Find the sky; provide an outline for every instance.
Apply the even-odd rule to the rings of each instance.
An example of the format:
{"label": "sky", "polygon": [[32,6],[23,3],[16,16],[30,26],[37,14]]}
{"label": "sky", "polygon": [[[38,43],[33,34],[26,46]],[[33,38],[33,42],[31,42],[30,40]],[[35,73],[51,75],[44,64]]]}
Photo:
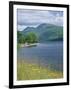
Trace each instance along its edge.
{"label": "sky", "polygon": [[36,27],[41,24],[44,23],[46,23],[49,24],[47,23],[52,24],[60,26],[63,26],[63,11],[57,11],[43,10],[39,10],[25,9],[17,9],[17,22],[18,30],[21,31],[25,29],[27,27]]}

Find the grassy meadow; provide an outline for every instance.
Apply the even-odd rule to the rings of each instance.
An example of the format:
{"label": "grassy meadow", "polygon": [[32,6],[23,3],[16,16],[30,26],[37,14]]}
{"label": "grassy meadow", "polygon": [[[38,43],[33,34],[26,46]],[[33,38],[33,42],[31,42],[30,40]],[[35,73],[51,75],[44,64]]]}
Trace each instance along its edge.
{"label": "grassy meadow", "polygon": [[19,60],[17,62],[17,80],[34,80],[47,79],[54,79],[63,78],[63,73],[61,71],[51,70],[47,67],[40,66],[36,64],[33,64],[29,63]]}

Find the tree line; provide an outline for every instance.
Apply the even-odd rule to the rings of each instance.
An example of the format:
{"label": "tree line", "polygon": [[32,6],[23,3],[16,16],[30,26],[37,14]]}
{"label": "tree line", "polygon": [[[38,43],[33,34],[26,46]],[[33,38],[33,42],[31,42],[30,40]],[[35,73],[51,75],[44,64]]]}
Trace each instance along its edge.
{"label": "tree line", "polygon": [[27,34],[23,34],[19,31],[17,31],[17,42],[21,44],[21,43],[25,44],[26,43],[30,44],[31,43],[37,43],[38,42],[38,38],[36,34],[34,32],[30,32]]}

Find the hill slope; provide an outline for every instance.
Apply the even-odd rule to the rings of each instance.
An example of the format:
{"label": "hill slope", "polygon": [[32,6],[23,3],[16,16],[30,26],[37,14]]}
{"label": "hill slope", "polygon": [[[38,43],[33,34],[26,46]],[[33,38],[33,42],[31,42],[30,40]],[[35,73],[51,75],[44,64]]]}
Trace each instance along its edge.
{"label": "hill slope", "polygon": [[31,27],[28,27],[22,31],[22,34],[25,35],[29,33],[29,32],[33,32],[38,36],[39,42],[55,41],[62,40],[63,40],[63,27],[62,26],[58,26],[50,24],[49,24],[43,23],[45,24],[40,24],[39,26],[35,28]]}

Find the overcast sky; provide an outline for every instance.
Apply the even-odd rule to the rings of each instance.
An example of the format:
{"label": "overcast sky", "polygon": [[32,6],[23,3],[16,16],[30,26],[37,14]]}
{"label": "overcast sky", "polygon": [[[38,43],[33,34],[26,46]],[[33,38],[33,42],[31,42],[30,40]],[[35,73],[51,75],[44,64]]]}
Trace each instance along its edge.
{"label": "overcast sky", "polygon": [[47,23],[54,24],[59,26],[63,26],[63,11],[57,11],[43,10],[45,11],[41,10],[27,10],[21,9],[17,9],[17,18],[18,30],[20,30],[20,31],[27,27],[35,27],[43,23]]}

